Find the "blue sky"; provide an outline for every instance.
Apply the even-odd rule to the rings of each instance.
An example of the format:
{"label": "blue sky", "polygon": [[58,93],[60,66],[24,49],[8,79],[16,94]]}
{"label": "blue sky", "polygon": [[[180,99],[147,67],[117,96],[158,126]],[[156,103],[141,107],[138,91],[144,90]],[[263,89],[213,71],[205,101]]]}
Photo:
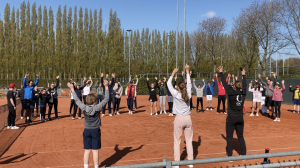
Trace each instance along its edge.
{"label": "blue sky", "polygon": [[[37,6],[41,5],[42,7],[46,5],[48,9],[51,5],[55,15],[59,5],[63,6],[72,7],[77,6],[94,10],[102,8],[103,12],[103,18],[108,22],[110,9],[115,10],[121,21],[122,28],[135,30],[136,29],[148,28],[151,30],[156,29],[161,31],[167,31],[176,30],[177,20],[177,0],[58,0],[53,1],[49,0],[29,0],[30,4],[37,3]],[[226,31],[230,31],[233,23],[233,17],[237,17],[241,9],[250,5],[254,0],[187,0],[186,5],[186,29],[189,33],[193,31],[197,28],[197,24],[202,20],[214,16],[221,16],[227,20],[227,24]],[[12,7],[19,8],[23,0],[0,0],[0,8],[1,18],[3,18],[4,9],[7,2]],[[184,0],[179,0],[179,30],[184,30]]]}
{"label": "blue sky", "polygon": [[[177,22],[177,0],[58,0],[53,1],[49,0],[29,0],[31,6],[35,1],[38,7],[41,4],[42,8],[46,5],[48,10],[51,5],[55,15],[59,5],[63,6],[66,5],[73,8],[74,6],[86,8],[94,10],[102,8],[103,19],[108,25],[109,19],[109,13],[110,9],[115,10],[121,21],[121,26],[124,30],[129,29],[135,30],[139,28],[140,32],[143,28],[148,28],[152,30],[156,29],[162,32],[176,30]],[[251,5],[254,0],[187,0],[186,5],[186,30],[190,33],[197,29],[199,22],[209,17],[218,16],[225,18],[227,22],[226,32],[230,32],[233,24],[234,17],[237,17],[242,9]],[[0,0],[0,10],[1,18],[3,18],[5,5],[9,3],[11,7],[19,8],[23,0]],[[179,31],[184,30],[184,0],[179,0]],[[293,50],[292,48],[292,53],[297,53]]]}

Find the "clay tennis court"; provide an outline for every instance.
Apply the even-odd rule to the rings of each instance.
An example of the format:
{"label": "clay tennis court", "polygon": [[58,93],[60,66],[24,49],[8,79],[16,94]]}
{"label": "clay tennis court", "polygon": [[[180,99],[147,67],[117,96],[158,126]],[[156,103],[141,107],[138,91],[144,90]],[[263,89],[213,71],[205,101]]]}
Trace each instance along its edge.
{"label": "clay tennis court", "polygon": [[[161,162],[164,157],[173,160],[173,122],[174,118],[164,114],[156,116],[150,116],[149,104],[147,100],[149,96],[137,96],[138,108],[132,116],[127,113],[125,96],[121,101],[121,115],[110,117],[108,115],[102,118],[101,136],[102,140],[102,149],[99,150],[99,157],[100,167],[157,162]],[[19,167],[26,168],[62,168],[66,167],[78,168],[83,167],[83,140],[82,135],[84,127],[84,120],[72,120],[69,116],[69,110],[70,98],[59,98],[59,104],[58,108],[60,119],[41,123],[36,119],[32,125],[26,127],[24,130],[7,151],[0,157],[0,167],[11,168]],[[247,147],[247,154],[251,154],[264,153],[264,148],[269,147],[271,152],[300,150],[299,136],[298,132],[300,115],[287,111],[294,107],[290,105],[282,105],[282,117],[280,123],[274,122],[270,119],[262,116],[258,117],[251,117],[248,115],[244,117],[245,123],[244,135]],[[217,99],[213,98],[213,104],[214,110],[196,114],[194,109],[191,114],[194,130],[193,144],[194,150],[195,159],[217,157],[226,157],[225,149],[226,145],[225,122],[227,115],[221,114],[216,114]],[[239,165],[261,163],[262,159],[242,161],[209,164],[203,165],[196,165],[193,167],[225,167],[234,165],[235,167]],[[299,159],[299,155],[294,157],[271,158],[271,162],[278,162],[278,161]],[[238,155],[239,145],[235,134],[234,137],[234,156]],[[184,139],[183,135],[181,145],[182,151],[182,159],[186,158]],[[250,112],[251,102],[246,102],[247,111]],[[9,131],[12,134],[14,130],[4,130],[0,134],[1,136]],[[90,167],[94,167],[91,154]],[[196,96],[193,100],[195,107],[196,103]],[[20,127],[26,126],[21,124]]]}

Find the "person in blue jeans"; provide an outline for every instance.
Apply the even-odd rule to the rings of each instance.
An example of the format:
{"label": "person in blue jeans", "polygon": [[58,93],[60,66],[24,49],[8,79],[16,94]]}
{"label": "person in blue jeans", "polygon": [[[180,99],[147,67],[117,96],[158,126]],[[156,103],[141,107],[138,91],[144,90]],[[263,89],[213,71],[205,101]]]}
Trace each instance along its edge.
{"label": "person in blue jeans", "polygon": [[36,107],[36,117],[38,117],[39,107],[38,109],[39,105],[39,89],[38,91],[37,86],[35,86],[33,92],[34,95],[32,101],[33,101],[32,116],[33,118],[34,114],[34,110]]}
{"label": "person in blue jeans", "polygon": [[[212,95],[214,94],[213,87],[215,86],[215,82],[213,78],[212,80],[213,84],[212,86],[210,82],[207,82],[207,85],[205,85],[205,91],[207,103],[207,109],[205,110],[211,110],[212,112]],[[204,86],[204,83],[203,84]]]}

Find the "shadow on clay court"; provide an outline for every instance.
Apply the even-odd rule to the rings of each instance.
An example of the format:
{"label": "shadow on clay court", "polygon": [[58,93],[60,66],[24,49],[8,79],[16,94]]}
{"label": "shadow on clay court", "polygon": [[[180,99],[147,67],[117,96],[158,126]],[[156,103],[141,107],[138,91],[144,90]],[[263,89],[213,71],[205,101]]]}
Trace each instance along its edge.
{"label": "shadow on clay court", "polygon": [[[38,120],[36,121],[31,122],[33,123],[29,124],[21,123],[23,124],[17,124],[18,127],[24,127],[36,125],[40,124],[44,124],[41,122],[40,121],[40,120]],[[69,115],[65,115],[63,116],[58,116],[59,118],[60,119],[68,117],[72,117]],[[48,121],[48,120],[44,123],[55,121],[57,120],[54,118],[51,119],[53,120]],[[39,117],[32,117],[33,120],[35,120],[37,118],[39,119]],[[47,115],[46,116],[47,118]]]}
{"label": "shadow on clay court", "polygon": [[[134,113],[132,114],[144,112],[147,110],[137,110],[132,112]],[[119,112],[120,114],[127,113],[129,112],[127,111],[123,111]]]}
{"label": "shadow on clay court", "polygon": [[[197,157],[198,153],[198,148],[200,147],[201,143],[201,136],[198,136],[198,140],[196,141],[192,141],[193,149],[194,159]],[[180,160],[185,160],[185,159],[187,156],[187,150],[185,146],[183,153],[182,151],[182,153],[180,157]],[[186,141],[183,142],[186,144]]]}
{"label": "shadow on clay court", "polygon": [[[292,113],[293,113],[294,110],[286,110],[288,111]],[[297,109],[296,107],[295,113],[299,113],[297,111]]]}
{"label": "shadow on clay court", "polygon": [[[234,150],[240,155],[241,155],[241,151],[240,144],[237,138],[232,138],[233,147],[233,151]],[[224,140],[228,140],[227,139],[223,134],[221,135]],[[226,145],[225,150],[227,153],[227,147]]]}
{"label": "shadow on clay court", "polygon": [[0,165],[3,164],[16,163],[24,161],[37,154],[38,153],[31,153],[27,154],[21,153],[22,154],[18,154],[5,157],[1,158],[0,159]]}
{"label": "shadow on clay court", "polygon": [[103,161],[101,163],[99,166],[100,167],[109,167],[116,163],[129,153],[132,152],[133,152],[142,148],[144,146],[142,145],[139,147],[135,149],[132,149],[132,147],[126,147],[121,150],[119,148],[117,144],[114,149],[115,151],[115,153],[114,154]]}

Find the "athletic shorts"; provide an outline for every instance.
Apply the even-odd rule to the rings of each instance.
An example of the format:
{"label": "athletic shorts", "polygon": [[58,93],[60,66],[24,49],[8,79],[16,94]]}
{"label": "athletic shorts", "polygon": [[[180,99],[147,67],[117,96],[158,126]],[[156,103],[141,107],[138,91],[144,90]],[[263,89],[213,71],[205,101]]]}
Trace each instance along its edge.
{"label": "athletic shorts", "polygon": [[209,101],[212,100],[212,95],[206,95],[206,99]]}
{"label": "athletic shorts", "polygon": [[274,105],[274,100],[273,102],[272,97],[266,97],[265,102],[265,106],[267,107],[271,106],[272,108]]}
{"label": "athletic shorts", "polygon": [[294,99],[294,105],[300,105],[300,99]]}
{"label": "athletic shorts", "polygon": [[168,96],[167,98],[167,102],[173,102],[173,96]]}
{"label": "athletic shorts", "polygon": [[156,102],[157,100],[157,96],[150,96],[149,99],[150,102]]}
{"label": "athletic shorts", "polygon": [[90,129],[85,128],[83,134],[84,149],[88,149],[97,150],[101,148],[101,133],[100,128]]}
{"label": "athletic shorts", "polygon": [[34,104],[32,100],[28,99],[23,99],[24,110],[25,109],[30,109],[34,108]]}
{"label": "athletic shorts", "polygon": [[260,103],[261,102],[261,98],[255,98],[254,97],[253,102],[259,102]]}

